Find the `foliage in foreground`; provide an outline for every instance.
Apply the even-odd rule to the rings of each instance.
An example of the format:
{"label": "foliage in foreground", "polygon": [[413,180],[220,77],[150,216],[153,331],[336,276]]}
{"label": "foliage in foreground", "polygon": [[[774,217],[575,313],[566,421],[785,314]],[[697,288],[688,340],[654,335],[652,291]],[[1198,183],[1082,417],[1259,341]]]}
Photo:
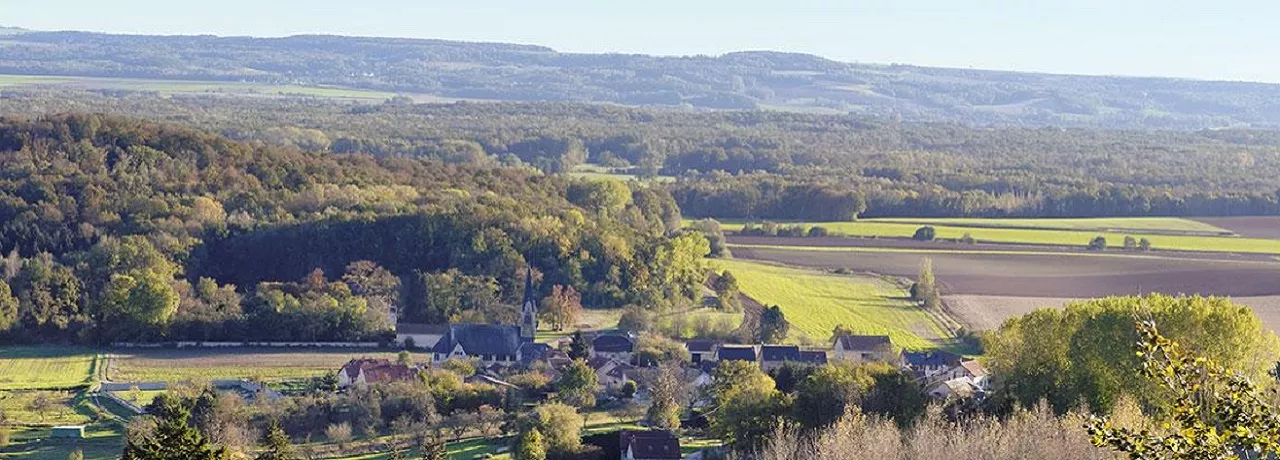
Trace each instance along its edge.
{"label": "foliage in foreground", "polygon": [[1215,459],[1244,458],[1253,459],[1280,454],[1280,413],[1263,399],[1263,395],[1250,380],[1209,359],[1188,354],[1175,342],[1161,335],[1154,322],[1138,322],[1138,331],[1142,338],[1137,355],[1143,358],[1143,373],[1175,394],[1175,403],[1172,410],[1173,428],[1161,433],[1113,426],[1110,420],[1094,417],[1087,425],[1095,444],[1126,453],[1134,460]]}

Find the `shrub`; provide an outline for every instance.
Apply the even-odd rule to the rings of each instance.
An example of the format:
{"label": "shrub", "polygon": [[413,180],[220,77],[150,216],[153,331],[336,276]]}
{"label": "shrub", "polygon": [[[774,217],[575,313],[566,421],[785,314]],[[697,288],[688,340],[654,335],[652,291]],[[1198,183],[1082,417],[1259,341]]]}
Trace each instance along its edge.
{"label": "shrub", "polygon": [[1132,236],[1126,235],[1123,240],[1123,250],[1138,250],[1138,243],[1136,239]]}
{"label": "shrub", "polygon": [[1144,251],[1149,251],[1151,248],[1151,244],[1148,239],[1144,237],[1139,240],[1138,245],[1139,250]]}
{"label": "shrub", "polygon": [[931,226],[924,226],[917,229],[914,234],[912,238],[918,241],[933,241],[936,237],[936,230]]}
{"label": "shrub", "polygon": [[1107,242],[1104,236],[1099,235],[1092,239],[1088,244],[1087,249],[1095,251],[1100,251],[1105,250],[1107,246]]}
{"label": "shrub", "polygon": [[821,226],[814,226],[809,229],[807,233],[807,237],[826,237],[830,235],[830,231],[826,228]]}
{"label": "shrub", "polygon": [[976,244],[976,239],[972,237],[969,232],[965,232],[958,242],[965,244]]}

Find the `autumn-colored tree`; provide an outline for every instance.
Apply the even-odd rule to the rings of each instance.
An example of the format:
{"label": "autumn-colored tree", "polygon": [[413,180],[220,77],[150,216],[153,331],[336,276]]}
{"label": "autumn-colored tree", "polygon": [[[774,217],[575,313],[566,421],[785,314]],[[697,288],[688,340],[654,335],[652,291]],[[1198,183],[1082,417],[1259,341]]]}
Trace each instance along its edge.
{"label": "autumn-colored tree", "polygon": [[554,285],[550,295],[543,299],[541,311],[545,321],[551,325],[553,330],[561,331],[566,327],[577,323],[582,313],[581,295],[570,286]]}

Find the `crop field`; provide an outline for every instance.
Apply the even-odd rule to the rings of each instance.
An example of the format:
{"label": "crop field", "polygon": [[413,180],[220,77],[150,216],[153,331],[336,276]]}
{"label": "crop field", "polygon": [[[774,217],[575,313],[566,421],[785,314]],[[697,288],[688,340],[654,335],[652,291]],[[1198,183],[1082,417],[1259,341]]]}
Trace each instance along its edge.
{"label": "crop field", "polygon": [[[214,379],[259,378],[269,380],[314,377],[334,372],[342,365],[352,359],[363,357],[396,359],[396,352],[373,350],[311,350],[299,351],[268,349],[234,349],[230,350],[208,349],[150,349],[116,351],[112,353],[110,375],[112,381],[164,381],[173,382],[191,379]],[[415,354],[413,358],[418,361],[427,361],[427,354]]]}
{"label": "crop field", "polygon": [[55,347],[7,347],[0,350],[0,390],[29,389],[61,389],[78,387],[90,384],[97,370],[98,359],[96,354],[86,349]]}
{"label": "crop field", "polygon": [[1232,234],[1231,230],[1218,227],[1209,222],[1181,218],[1165,217],[1129,217],[1125,218],[883,218],[865,219],[869,222],[904,223],[923,225],[937,225],[979,227],[1031,228],[1100,231],[1150,231],[1219,234]]}
{"label": "crop field", "polygon": [[[1125,236],[1148,239],[1153,249],[1180,251],[1245,253],[1280,254],[1280,240],[1275,239],[1144,233],[1122,233],[1098,231],[1042,229],[1027,228],[969,227],[934,225],[937,239],[956,240],[967,234],[981,243],[998,243],[1053,246],[1085,247],[1091,239],[1099,235],[1105,237],[1110,248],[1121,248]],[[805,226],[821,225],[837,235],[884,238],[910,238],[921,225],[908,223],[871,221],[866,220],[853,222],[815,222],[798,224]],[[744,225],[740,223],[727,223],[722,226],[727,231],[740,231]]]}
{"label": "crop field", "polygon": [[743,292],[764,305],[779,305],[793,329],[791,340],[795,340],[795,332],[800,332],[819,343],[824,342],[836,326],[842,324],[859,333],[889,335],[896,345],[913,349],[933,348],[936,340],[948,338],[948,334],[933,316],[913,304],[902,288],[882,278],[871,276],[847,276],[738,260],[716,260],[716,268],[730,270],[738,281]]}
{"label": "crop field", "polygon": [[1237,217],[1198,218],[1194,219],[1199,222],[1220,227],[1236,233],[1242,236],[1254,238],[1267,238],[1280,239],[1280,216],[1241,216]]}

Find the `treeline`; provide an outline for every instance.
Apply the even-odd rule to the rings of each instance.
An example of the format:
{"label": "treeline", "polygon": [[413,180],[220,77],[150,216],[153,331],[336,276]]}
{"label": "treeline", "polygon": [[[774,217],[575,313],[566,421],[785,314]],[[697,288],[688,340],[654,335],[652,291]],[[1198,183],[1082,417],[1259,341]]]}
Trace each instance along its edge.
{"label": "treeline", "polygon": [[647,177],[663,174],[679,178],[667,188],[686,215],[717,218],[843,220],[851,216],[1124,216],[1251,215],[1280,214],[1280,144],[1275,136],[1260,131],[1138,132],[1072,129],[975,128],[952,124],[898,123],[859,117],[760,112],[692,112],[559,103],[362,104],[302,98],[249,98],[194,96],[157,97],[144,93],[112,93],[110,98],[91,92],[19,89],[0,99],[0,112],[21,113],[75,109],[89,105],[98,110],[179,122],[217,131],[255,144],[318,152],[428,158],[452,165],[533,167],[546,172],[564,172],[587,162]]}
{"label": "treeline", "polygon": [[[391,307],[403,302],[412,319],[500,321],[508,317],[503,307],[517,303],[524,287],[521,274],[530,266],[543,295],[557,285],[573,287],[591,307],[616,307],[631,304],[653,309],[692,299],[705,271],[700,258],[710,250],[701,233],[681,231],[679,207],[663,189],[545,175],[531,168],[446,163],[428,159],[309,153],[293,148],[242,143],[194,129],[109,116],[71,114],[30,119],[0,119],[0,251],[7,255],[3,280],[11,295],[0,297],[0,331],[12,339],[89,342],[153,340],[373,340],[385,333]],[[461,310],[425,313],[424,280],[448,269],[460,274],[435,288],[485,290],[490,301]]]}

